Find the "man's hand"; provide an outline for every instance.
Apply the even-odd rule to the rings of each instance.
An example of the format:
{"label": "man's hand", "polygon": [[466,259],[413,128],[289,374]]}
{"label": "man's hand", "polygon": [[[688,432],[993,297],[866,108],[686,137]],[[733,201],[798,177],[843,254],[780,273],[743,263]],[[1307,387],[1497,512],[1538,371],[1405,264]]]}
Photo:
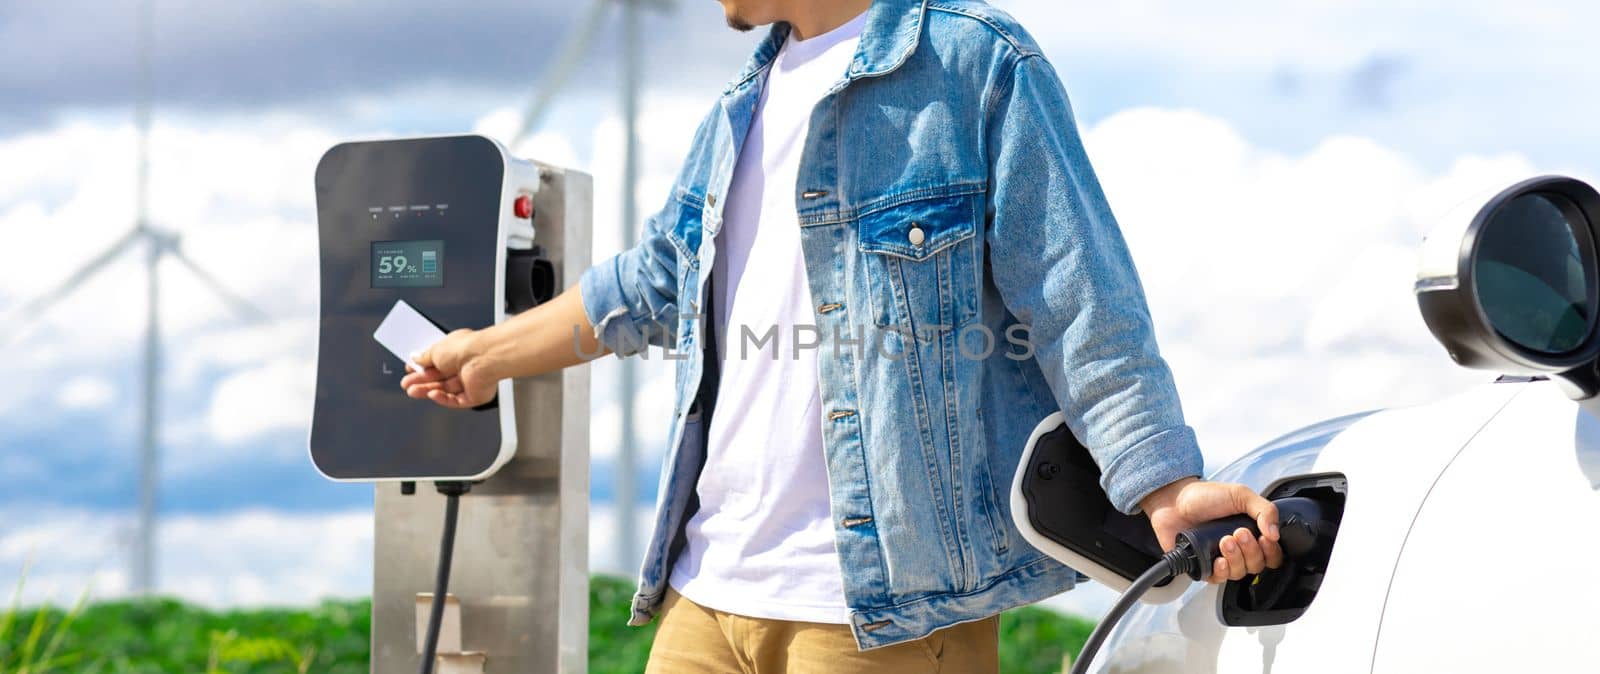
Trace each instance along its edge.
{"label": "man's hand", "polygon": [[1282,562],[1282,553],[1278,543],[1278,513],[1273,503],[1241,484],[1209,482],[1190,477],[1169,484],[1151,493],[1139,503],[1148,516],[1163,550],[1172,550],[1179,532],[1207,521],[1237,514],[1246,514],[1255,519],[1262,536],[1258,538],[1243,527],[1222,539],[1220,546],[1223,556],[1213,561],[1213,576],[1205,580],[1212,583],[1241,579],[1247,574],[1256,574],[1268,568],[1277,568]]}
{"label": "man's hand", "polygon": [[419,399],[426,398],[442,406],[459,409],[476,407],[492,400],[496,394],[498,378],[492,375],[478,342],[478,331],[463,329],[451,332],[427,350],[412,358],[424,370],[417,372],[407,365],[408,374],[399,383],[409,397]]}

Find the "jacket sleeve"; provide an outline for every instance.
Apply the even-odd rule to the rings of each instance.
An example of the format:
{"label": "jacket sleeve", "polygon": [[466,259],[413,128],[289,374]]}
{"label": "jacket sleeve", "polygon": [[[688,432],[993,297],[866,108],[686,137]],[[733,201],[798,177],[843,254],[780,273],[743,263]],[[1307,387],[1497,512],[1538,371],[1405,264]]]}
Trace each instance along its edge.
{"label": "jacket sleeve", "polygon": [[1034,356],[1072,432],[1087,447],[1102,470],[1101,485],[1116,508],[1126,513],[1138,512],[1140,500],[1159,487],[1203,471],[1203,460],[1193,431],[1185,422],[1171,371],[1159,353],[1146,300],[1129,251],[1088,160],[1065,93],[1053,67],[1039,55],[1022,56],[992,93],[986,137],[989,166],[989,220],[986,235],[994,281],[1007,308],[1026,326]]}
{"label": "jacket sleeve", "polygon": [[647,219],[637,245],[587,269],[579,280],[585,312],[599,342],[620,356],[628,356],[641,352],[650,344],[661,345],[674,333],[677,320],[678,272],[678,251],[664,230],[663,215],[674,209],[666,208]]}
{"label": "jacket sleeve", "polygon": [[[622,357],[642,352],[648,345],[669,346],[676,341],[678,326],[679,255],[685,254],[673,241],[671,231],[682,208],[692,208],[673,194],[661,209],[647,219],[635,246],[593,266],[581,275],[580,286],[585,312],[599,342]],[[696,132],[692,151],[677,179],[675,191],[683,186],[705,147],[720,108],[714,108]]]}

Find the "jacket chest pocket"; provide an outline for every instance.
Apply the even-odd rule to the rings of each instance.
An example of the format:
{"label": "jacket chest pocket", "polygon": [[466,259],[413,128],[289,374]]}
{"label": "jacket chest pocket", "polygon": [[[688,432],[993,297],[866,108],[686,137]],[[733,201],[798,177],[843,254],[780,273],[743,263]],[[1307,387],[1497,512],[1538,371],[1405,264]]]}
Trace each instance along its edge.
{"label": "jacket chest pocket", "polygon": [[905,331],[924,342],[936,339],[939,334],[959,328],[976,318],[979,286],[981,239],[977,236],[981,215],[979,193],[923,198],[869,213],[859,218],[857,232],[877,326]]}

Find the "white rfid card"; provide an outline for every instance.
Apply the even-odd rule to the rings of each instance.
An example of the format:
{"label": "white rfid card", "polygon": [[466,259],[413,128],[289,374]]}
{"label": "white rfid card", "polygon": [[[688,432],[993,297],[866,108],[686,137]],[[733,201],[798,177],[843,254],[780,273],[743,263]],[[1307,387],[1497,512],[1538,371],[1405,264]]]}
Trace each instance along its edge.
{"label": "white rfid card", "polygon": [[410,305],[403,300],[398,300],[373,334],[374,339],[402,361],[418,372],[422,369],[411,360],[411,355],[424,351],[445,336],[444,331]]}

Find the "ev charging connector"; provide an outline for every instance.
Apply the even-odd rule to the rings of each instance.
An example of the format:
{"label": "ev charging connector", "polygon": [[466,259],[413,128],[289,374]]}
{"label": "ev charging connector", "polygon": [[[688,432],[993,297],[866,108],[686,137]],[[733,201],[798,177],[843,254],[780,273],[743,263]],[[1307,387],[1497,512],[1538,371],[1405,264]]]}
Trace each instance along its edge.
{"label": "ev charging connector", "polygon": [[[592,179],[583,173],[513,157],[498,143],[483,136],[461,135],[343,143],[328,150],[317,167],[320,297],[316,396],[309,447],[313,465],[330,480],[376,482],[372,658],[372,672],[431,671],[437,661],[490,673],[581,673],[587,669],[588,371],[582,367],[500,383],[494,402],[472,410],[451,410],[405,396],[398,385],[406,364],[374,340],[374,330],[401,300],[443,331],[488,328],[551,297],[559,288],[573,285],[590,262]],[[432,587],[425,623],[418,625],[418,596]],[[417,491],[415,482],[434,482],[437,489]]]}
{"label": "ev charging connector", "polygon": [[[1220,540],[1242,528],[1257,536],[1261,534],[1254,518],[1236,515],[1207,522],[1179,533],[1174,547],[1131,582],[1129,586],[1091,632],[1079,654],[1070,674],[1085,674],[1100,647],[1123,616],[1152,587],[1180,576],[1186,576],[1193,581],[1209,578],[1213,571],[1213,563],[1220,555]],[[1279,511],[1279,545],[1283,552],[1286,564],[1304,563],[1308,560],[1325,565],[1337,527],[1319,501],[1302,497],[1288,497],[1272,501]]]}
{"label": "ev charging connector", "polygon": [[[1172,550],[1163,552],[1145,513],[1129,515],[1117,511],[1100,486],[1101,471],[1086,448],[1074,436],[1059,411],[1039,422],[1026,444],[1013,481],[1011,500],[1013,518],[1025,540],[1041,551],[1121,593],[1119,599],[1092,632],[1078,656],[1071,674],[1087,672],[1097,650],[1123,615],[1137,602],[1162,603],[1178,598],[1189,585],[1179,577],[1197,581],[1211,576],[1222,538],[1242,528],[1260,536],[1255,519],[1241,515],[1218,519],[1181,532]],[[1287,572],[1312,572],[1327,568],[1343,510],[1315,498],[1287,495],[1272,499],[1279,512],[1279,540]],[[1279,583],[1274,591],[1280,595],[1288,586]],[[1266,596],[1267,605],[1276,600]]]}

